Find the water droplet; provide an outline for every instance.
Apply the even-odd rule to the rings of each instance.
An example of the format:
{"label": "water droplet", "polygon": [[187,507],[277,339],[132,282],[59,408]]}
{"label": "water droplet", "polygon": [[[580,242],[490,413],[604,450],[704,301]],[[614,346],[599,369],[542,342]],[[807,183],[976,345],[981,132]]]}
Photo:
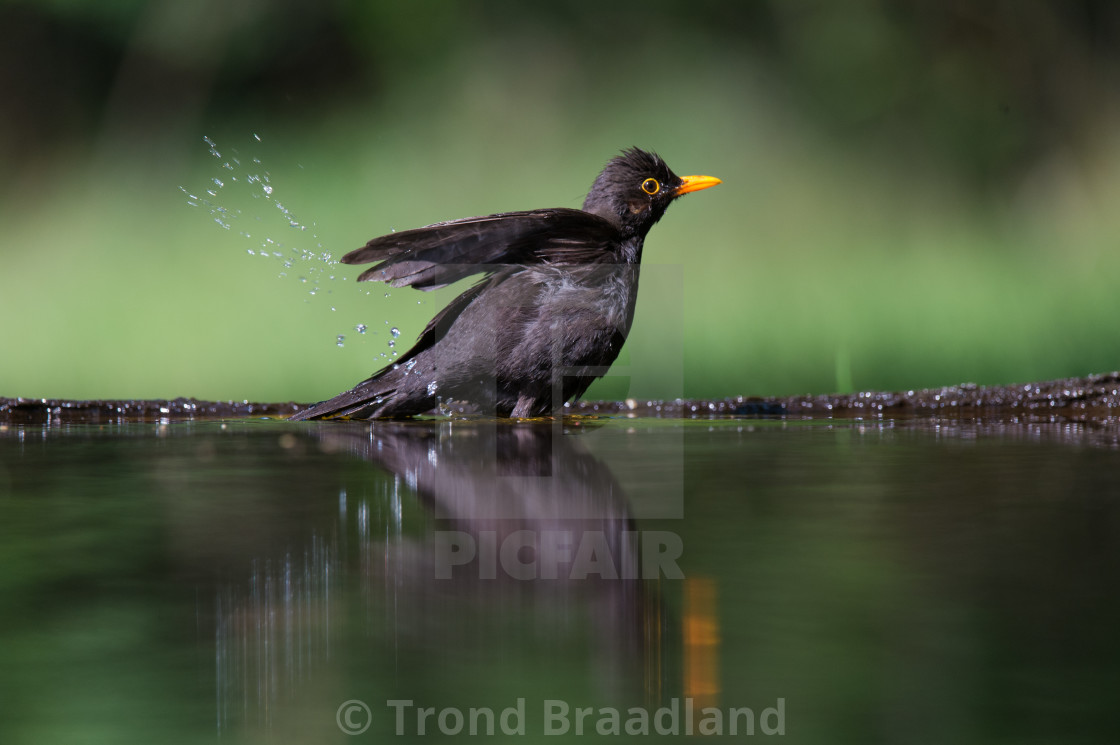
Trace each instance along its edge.
{"label": "water droplet", "polygon": [[390,349],[394,348],[396,343],[393,339],[389,340],[387,344]]}
{"label": "water droplet", "polygon": [[273,187],[267,184],[263,184],[262,188],[266,195],[272,196],[273,191]]}
{"label": "water droplet", "polygon": [[361,334],[365,334],[367,327],[365,324],[358,324],[354,327],[356,331]]}
{"label": "water droplet", "polygon": [[427,387],[427,391],[428,395],[435,395],[438,389],[438,383],[435,381],[431,381]]}
{"label": "water droplet", "polygon": [[253,133],[253,136],[255,140],[259,142],[261,141],[261,137],[259,134],[255,133]]}
{"label": "water droplet", "polygon": [[341,334],[337,336],[337,342],[336,342],[338,347],[343,347],[344,345],[345,340],[345,336]]}
{"label": "water droplet", "polygon": [[302,276],[298,278],[301,283],[305,283],[307,282],[307,278],[303,276]]}
{"label": "water droplet", "polygon": [[399,337],[400,335],[400,331],[397,327],[393,327],[390,331],[391,335],[395,338]]}
{"label": "water droplet", "polygon": [[251,249],[247,249],[247,253],[250,255],[256,255],[254,251]]}

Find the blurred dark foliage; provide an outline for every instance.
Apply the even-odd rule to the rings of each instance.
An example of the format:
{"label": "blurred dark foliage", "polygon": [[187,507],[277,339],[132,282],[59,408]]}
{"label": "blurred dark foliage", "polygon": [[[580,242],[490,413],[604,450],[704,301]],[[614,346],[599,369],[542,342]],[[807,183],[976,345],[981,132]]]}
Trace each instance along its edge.
{"label": "blurred dark foliage", "polygon": [[[211,122],[244,116],[275,116],[297,123],[328,115],[334,106],[375,106],[387,88],[403,89],[430,74],[455,74],[449,61],[465,49],[486,48],[501,62],[506,44],[543,39],[590,88],[617,84],[619,78],[595,74],[599,70],[627,71],[645,64],[707,65],[730,80],[747,67],[764,71],[784,103],[848,146],[922,148],[962,173],[964,182],[983,188],[1002,184],[1025,164],[1055,149],[1073,149],[1101,134],[1116,103],[1120,29],[1120,5],[1112,0],[873,0],[840,3],[781,0],[734,3],[712,0],[599,4],[562,0],[545,5],[501,0],[487,3],[303,2],[296,0],[104,0],[96,2],[10,0],[0,5],[0,164],[8,174],[30,174],[40,163],[120,139],[142,155]],[[656,55],[646,60],[636,53],[644,39],[655,39]]]}

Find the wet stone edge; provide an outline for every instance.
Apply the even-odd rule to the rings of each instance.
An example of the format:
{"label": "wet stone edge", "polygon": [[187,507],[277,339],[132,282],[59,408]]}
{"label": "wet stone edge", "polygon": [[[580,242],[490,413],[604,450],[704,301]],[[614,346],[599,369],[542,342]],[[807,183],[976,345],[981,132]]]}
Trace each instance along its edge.
{"label": "wet stone edge", "polygon": [[[1120,371],[1084,377],[1006,386],[981,386],[969,383],[941,388],[895,392],[868,391],[846,394],[763,397],[743,396],[701,400],[682,399],[663,401],[629,399],[615,402],[581,401],[566,405],[565,414],[634,417],[704,419],[708,418],[855,419],[908,419],[927,418],[1059,420],[1110,423],[1120,420]],[[287,418],[307,405],[293,402],[206,401],[189,398],[166,400],[83,400],[0,398],[0,424],[141,422],[251,418]]]}

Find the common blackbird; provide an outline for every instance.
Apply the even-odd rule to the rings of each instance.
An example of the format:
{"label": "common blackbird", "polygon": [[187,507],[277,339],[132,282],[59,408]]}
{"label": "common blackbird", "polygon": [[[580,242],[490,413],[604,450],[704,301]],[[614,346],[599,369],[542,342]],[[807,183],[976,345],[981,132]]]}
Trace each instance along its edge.
{"label": "common blackbird", "polygon": [[344,264],[378,263],[357,278],[426,290],[437,289],[477,273],[483,276],[431,320],[414,346],[392,364],[350,390],[291,416],[292,420],[338,417],[378,419],[426,413],[442,401],[468,401],[483,412],[505,417],[546,416],[586,390],[614,362],[632,325],[638,284],[638,272],[645,236],[676,197],[721,183],[709,176],[676,176],[658,155],[632,147],[608,162],[591,187],[581,209],[553,208],[460,219],[378,237],[340,259]]}

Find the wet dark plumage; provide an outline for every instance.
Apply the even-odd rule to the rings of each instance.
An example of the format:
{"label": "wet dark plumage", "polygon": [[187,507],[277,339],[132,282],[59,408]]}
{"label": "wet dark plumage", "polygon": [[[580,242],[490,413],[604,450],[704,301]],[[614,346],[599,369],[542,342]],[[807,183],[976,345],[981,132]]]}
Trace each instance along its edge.
{"label": "wet dark plumage", "polygon": [[294,415],[293,420],[333,417],[375,418],[417,415],[435,408],[440,400],[468,401],[484,413],[518,417],[546,415],[583,393],[596,378],[603,376],[618,354],[633,321],[638,282],[638,272],[645,236],[677,196],[720,183],[718,179],[702,176],[677,177],[657,155],[634,148],[611,160],[594,182],[581,209],[554,208],[460,219],[378,237],[342,258],[344,264],[378,263],[361,273],[358,281],[380,281],[429,291],[481,273],[481,279],[432,318],[415,345],[392,364],[346,392]]}

